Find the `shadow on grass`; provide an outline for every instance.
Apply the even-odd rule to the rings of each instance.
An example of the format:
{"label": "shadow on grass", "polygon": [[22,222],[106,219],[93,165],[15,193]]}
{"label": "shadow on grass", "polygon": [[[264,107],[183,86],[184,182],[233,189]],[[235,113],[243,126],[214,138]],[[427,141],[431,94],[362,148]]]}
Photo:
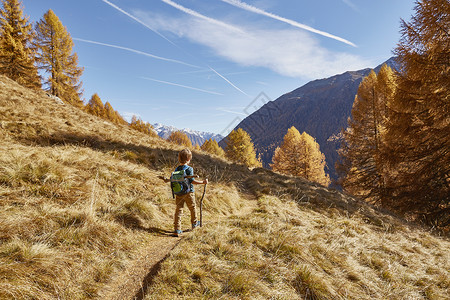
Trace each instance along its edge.
{"label": "shadow on grass", "polygon": [[[135,163],[142,164],[151,169],[160,170],[167,167],[174,168],[178,165],[178,154],[179,150],[145,146],[133,144],[105,138],[95,135],[80,135],[75,133],[65,132],[59,132],[54,134],[28,138],[21,138],[20,142],[30,145],[48,146],[71,145],[90,148],[99,151],[112,154],[118,158],[127,160]],[[200,177],[207,177],[213,181],[233,181],[237,180],[231,176],[225,174],[230,174],[229,168],[239,169],[239,173],[244,173],[249,170],[243,166],[231,164],[219,159],[215,159],[211,156],[195,152],[191,165]],[[236,179],[243,179],[241,175]]]}
{"label": "shadow on grass", "polygon": [[[245,166],[237,164],[231,164],[223,160],[200,153],[194,152],[191,165],[200,177],[207,178],[212,182],[236,185],[241,192],[248,193],[258,197],[265,195],[273,195],[281,198],[287,197],[320,213],[335,209],[341,214],[350,216],[356,213],[363,215],[369,222],[376,225],[393,220],[382,220],[391,215],[387,212],[380,213],[373,207],[362,201],[355,199],[336,190],[326,188],[318,184],[306,180],[302,178],[282,175],[263,168],[257,168],[250,170]],[[115,157],[145,166],[158,171],[168,168],[175,168],[178,164],[178,150],[138,145],[106,138],[96,135],[81,135],[69,132],[58,132],[53,134],[29,138],[22,138],[22,142],[27,144],[44,146],[67,145],[72,145],[89,148],[111,154]],[[128,220],[129,226],[159,234],[167,234],[159,229],[153,230],[143,227],[134,220]]]}
{"label": "shadow on grass", "polygon": [[[162,263],[166,260],[169,255],[169,254],[153,266],[145,277],[142,282],[141,287],[138,292],[137,292],[133,298],[135,300],[143,300],[147,294],[148,289],[152,284],[155,276],[157,275],[161,268]],[[177,246],[179,241],[173,245],[173,247],[166,253],[170,253],[172,249],[173,249]]]}
{"label": "shadow on grass", "polygon": [[143,231],[154,234],[160,236],[171,236],[174,232],[155,227],[147,227],[143,226],[141,221],[138,217],[133,215],[129,213],[126,214],[120,215],[115,217],[116,222],[120,223],[121,224],[125,227],[134,230],[138,230]]}

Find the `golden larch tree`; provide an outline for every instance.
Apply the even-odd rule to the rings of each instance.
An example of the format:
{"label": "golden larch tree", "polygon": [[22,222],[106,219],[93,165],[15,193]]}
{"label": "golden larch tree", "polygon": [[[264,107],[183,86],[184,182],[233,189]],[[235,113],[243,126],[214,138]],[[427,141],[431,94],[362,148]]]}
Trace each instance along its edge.
{"label": "golden larch tree", "polygon": [[107,101],[104,105],[104,118],[116,124],[120,124],[124,125],[128,124],[119,113],[118,111],[114,110],[111,104]]}
{"label": "golden larch tree", "polygon": [[153,137],[157,137],[157,135],[153,127],[150,123],[142,121],[143,120],[137,117],[138,116],[133,115],[130,123],[130,127],[138,131],[146,134]]}
{"label": "golden larch tree", "polygon": [[260,167],[262,166],[261,162],[257,159],[256,154],[253,143],[249,134],[241,128],[236,129],[238,130],[234,130],[227,136],[227,142],[225,151],[225,155],[229,160],[245,165],[249,167]]}
{"label": "golden larch tree", "polygon": [[225,151],[218,145],[217,141],[211,138],[205,141],[201,147],[201,150],[218,156],[223,157],[225,156]]}
{"label": "golden larch tree", "polygon": [[384,158],[384,136],[386,131],[387,103],[394,95],[396,90],[395,78],[394,73],[390,67],[383,65],[378,75],[372,70],[368,76],[364,78],[360,85],[352,107],[351,116],[348,121],[348,128],[343,133],[343,141],[339,152],[341,160],[337,167],[340,177],[339,181],[345,190],[354,195],[375,203],[386,197],[386,181],[388,176],[387,165]]}
{"label": "golden larch tree", "polygon": [[280,147],[277,147],[273,157],[271,166],[274,171],[284,174],[302,177],[311,181],[327,186],[331,183],[329,177],[325,172],[326,163],[324,154],[320,151],[320,147],[316,140],[304,131],[301,135],[299,132],[293,125],[287,132]]}
{"label": "golden larch tree", "polygon": [[97,93],[95,93],[95,95],[94,93],[87,104],[86,103],[85,109],[87,112],[93,115],[103,118],[105,117],[105,109],[103,103],[101,99]]}
{"label": "golden larch tree", "polygon": [[415,12],[410,22],[401,21],[401,38],[395,51],[401,66],[398,82],[398,91],[392,101],[388,103],[389,113],[389,121],[386,142],[391,155],[387,157],[393,169],[398,170],[390,198],[386,199],[385,205],[396,210],[425,221],[436,226],[444,227],[450,225],[450,78],[450,2],[446,0],[425,0],[416,2]]}
{"label": "golden larch tree", "polygon": [[167,139],[167,141],[180,145],[185,146],[189,148],[192,148],[192,143],[186,134],[180,131],[173,131]]}
{"label": "golden larch tree", "polygon": [[24,86],[35,89],[41,88],[41,84],[37,69],[35,65],[35,52],[32,44],[34,35],[32,25],[28,22],[28,18],[23,15],[23,10],[21,6],[21,2],[17,0],[2,0],[2,7],[0,11],[0,73],[14,80]]}
{"label": "golden larch tree", "polygon": [[83,72],[83,68],[78,66],[78,57],[76,53],[72,53],[73,41],[69,33],[51,9],[44,14],[42,19],[35,25],[36,33],[37,59],[39,68],[50,74],[44,83],[51,94],[59,97],[66,102],[78,107],[82,107],[83,103],[80,98],[82,94],[81,88],[82,82],[79,80]]}

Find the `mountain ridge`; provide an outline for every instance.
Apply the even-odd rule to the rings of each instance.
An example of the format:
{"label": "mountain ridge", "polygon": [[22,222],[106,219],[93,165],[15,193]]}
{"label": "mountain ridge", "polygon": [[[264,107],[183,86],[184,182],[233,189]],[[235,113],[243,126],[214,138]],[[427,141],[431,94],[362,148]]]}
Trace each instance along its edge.
{"label": "mountain ridge", "polygon": [[153,128],[158,135],[164,139],[168,138],[172,132],[180,131],[186,134],[193,146],[197,144],[200,146],[207,140],[211,138],[219,142],[224,138],[219,134],[214,133],[194,130],[187,128],[179,129],[173,126],[161,124],[162,123],[156,123],[152,124]]}
{"label": "mountain ridge", "polygon": [[[235,129],[241,128],[250,134],[257,153],[261,158],[264,167],[269,167],[275,150],[281,143],[289,127],[294,126],[301,132],[305,131],[316,139],[320,147],[321,152],[325,154],[327,165],[326,171],[332,179],[337,179],[335,164],[338,159],[337,151],[340,146],[339,136],[342,128],[346,128],[353,104],[359,85],[365,76],[369,74],[372,68],[367,68],[355,71],[349,71],[326,78],[311,81],[298,88],[286,93],[274,100],[267,103],[239,123]],[[395,69],[399,68],[394,56],[373,69],[378,72],[382,65],[386,63]],[[224,148],[226,138],[219,144]]]}

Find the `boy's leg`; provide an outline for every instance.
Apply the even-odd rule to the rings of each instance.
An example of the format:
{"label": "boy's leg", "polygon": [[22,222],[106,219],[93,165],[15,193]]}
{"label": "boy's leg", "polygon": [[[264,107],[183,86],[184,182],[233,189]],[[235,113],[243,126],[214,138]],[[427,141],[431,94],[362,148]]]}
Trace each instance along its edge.
{"label": "boy's leg", "polygon": [[176,198],[176,208],[174,218],[174,231],[181,230],[181,219],[183,212],[183,208],[185,201],[184,195],[177,195]]}
{"label": "boy's leg", "polygon": [[197,212],[195,198],[195,194],[193,193],[190,193],[186,194],[186,203],[190,211],[191,217],[191,223],[193,227],[197,226]]}

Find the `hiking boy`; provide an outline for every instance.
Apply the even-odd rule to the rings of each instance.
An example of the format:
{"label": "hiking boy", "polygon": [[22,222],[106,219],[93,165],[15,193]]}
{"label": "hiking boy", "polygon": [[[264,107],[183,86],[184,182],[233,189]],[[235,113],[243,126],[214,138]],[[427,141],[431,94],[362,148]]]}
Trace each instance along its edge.
{"label": "hiking boy", "polygon": [[[190,187],[189,188],[189,192],[185,194],[179,194],[175,196],[176,202],[176,208],[174,216],[174,236],[178,237],[182,234],[181,225],[181,216],[182,218],[184,204],[186,203],[190,211],[191,217],[191,221],[192,229],[194,229],[200,225],[197,219],[197,212],[195,198],[194,188],[194,184],[208,184],[208,179],[201,181],[193,179],[194,171],[192,167],[188,165],[192,158],[192,152],[186,148],[179,152],[178,158],[180,165],[174,170],[177,171],[184,170],[186,175],[190,177],[188,179]],[[170,179],[163,178],[165,182],[169,182]]]}

